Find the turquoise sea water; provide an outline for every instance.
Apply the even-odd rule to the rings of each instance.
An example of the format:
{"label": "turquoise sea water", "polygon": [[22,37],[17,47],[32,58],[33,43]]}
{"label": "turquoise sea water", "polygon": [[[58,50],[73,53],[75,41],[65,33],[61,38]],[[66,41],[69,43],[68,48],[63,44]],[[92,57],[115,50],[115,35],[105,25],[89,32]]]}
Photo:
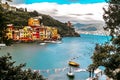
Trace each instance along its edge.
{"label": "turquoise sea water", "polygon": [[[41,75],[42,73],[45,77],[50,78],[47,80],[69,80],[66,74],[69,71],[66,69],[63,71],[59,69],[65,69],[63,68],[68,67],[68,61],[74,58],[76,59],[72,60],[75,61],[79,63],[80,64],[80,68],[82,68],[86,69],[91,62],[92,62],[90,58],[91,57],[94,50],[95,44],[98,43],[102,44],[110,39],[111,38],[107,36],[89,35],[81,34],[81,37],[66,37],[62,39],[62,44],[51,44],[53,43],[46,44],[42,46],[36,43],[22,44],[15,44],[12,46],[6,47],[1,49],[0,52],[0,56],[5,55],[8,51],[13,56],[13,60],[17,61],[16,62],[16,64],[24,63],[28,63],[27,64],[26,68],[32,68],[34,70],[42,70]],[[73,80],[86,80],[87,77],[88,79],[88,72],[77,72],[79,73],[75,73],[75,79]],[[56,72],[55,73],[55,69],[60,70]],[[45,71],[49,71],[48,73]],[[76,58],[77,56],[79,58]]]}

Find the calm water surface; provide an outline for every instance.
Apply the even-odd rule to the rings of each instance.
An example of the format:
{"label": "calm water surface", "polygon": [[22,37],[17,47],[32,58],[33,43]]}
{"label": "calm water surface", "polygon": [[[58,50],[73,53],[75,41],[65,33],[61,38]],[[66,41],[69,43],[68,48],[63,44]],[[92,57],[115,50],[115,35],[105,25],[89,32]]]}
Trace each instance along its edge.
{"label": "calm water surface", "polygon": [[[68,71],[67,69],[63,70],[64,68],[68,67],[68,61],[74,58],[75,58],[74,61],[78,62],[80,64],[80,68],[82,68],[86,69],[91,62],[92,62],[90,58],[91,57],[94,50],[95,44],[98,43],[102,44],[110,39],[110,37],[106,36],[91,35],[87,35],[81,34],[81,37],[66,37],[62,39],[62,44],[51,44],[53,43],[46,44],[42,46],[36,43],[22,44],[15,44],[12,46],[6,47],[1,49],[0,52],[0,56],[4,55],[9,52],[13,57],[13,60],[16,61],[16,64],[25,63],[27,63],[27,66],[24,68],[32,68],[34,70],[42,70],[41,74],[45,75],[43,76],[50,78],[47,80],[70,80],[66,75],[66,74]],[[73,80],[86,80],[86,77],[87,79],[89,75],[88,72],[77,72],[79,73],[75,73],[75,79]],[[56,72],[54,71],[57,70]],[[46,72],[47,71],[49,72]]]}

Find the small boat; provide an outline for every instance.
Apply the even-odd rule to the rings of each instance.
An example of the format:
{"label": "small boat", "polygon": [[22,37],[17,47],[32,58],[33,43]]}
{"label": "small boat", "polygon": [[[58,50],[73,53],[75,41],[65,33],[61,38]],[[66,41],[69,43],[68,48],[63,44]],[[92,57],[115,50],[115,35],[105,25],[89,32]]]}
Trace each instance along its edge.
{"label": "small boat", "polygon": [[94,78],[88,78],[85,80],[97,80]]}
{"label": "small boat", "polygon": [[68,77],[73,78],[74,78],[74,73],[70,72],[68,72],[67,75]]}
{"label": "small boat", "polygon": [[56,41],[56,43],[61,44],[63,42],[59,41]]}
{"label": "small boat", "polygon": [[74,78],[74,73],[72,73],[71,68],[72,70],[71,66],[70,69],[68,73],[67,74],[68,77],[70,78]]}
{"label": "small boat", "polygon": [[56,40],[58,41],[51,41],[51,43],[55,43],[60,44],[63,42]]}
{"label": "small boat", "polygon": [[69,61],[69,64],[70,66],[79,67],[79,64],[75,62],[71,61]]}
{"label": "small boat", "polygon": [[56,41],[45,41],[43,42],[50,43],[56,43],[61,44],[62,42],[58,40]]}
{"label": "small boat", "polygon": [[6,45],[7,44],[0,43],[0,47],[5,47]]}
{"label": "small boat", "polygon": [[45,45],[47,43],[40,43],[40,45]]}

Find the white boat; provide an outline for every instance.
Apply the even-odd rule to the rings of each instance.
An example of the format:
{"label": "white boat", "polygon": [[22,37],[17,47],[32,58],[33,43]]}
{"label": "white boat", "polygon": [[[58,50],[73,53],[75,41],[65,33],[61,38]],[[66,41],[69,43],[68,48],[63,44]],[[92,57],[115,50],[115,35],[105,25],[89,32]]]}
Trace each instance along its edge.
{"label": "white boat", "polygon": [[88,78],[85,80],[96,80],[93,78]]}
{"label": "white boat", "polygon": [[43,42],[50,43],[56,43],[61,44],[62,42],[58,40],[56,41],[45,41]]}
{"label": "white boat", "polygon": [[61,44],[63,42],[59,41],[51,41],[51,43],[56,43]]}
{"label": "white boat", "polygon": [[85,69],[78,69],[73,72],[85,72],[87,70]]}
{"label": "white boat", "polygon": [[70,72],[69,72],[66,74],[70,77],[74,77],[74,73]]}
{"label": "white boat", "polygon": [[70,66],[70,69],[68,73],[67,74],[68,77],[73,78],[74,78],[74,73],[72,73],[71,68]]}
{"label": "white boat", "polygon": [[40,43],[40,45],[45,45],[47,43]]}
{"label": "white boat", "polygon": [[57,41],[56,43],[61,44],[62,42],[61,41]]}
{"label": "white boat", "polygon": [[0,44],[0,47],[5,47],[7,45],[5,44]]}

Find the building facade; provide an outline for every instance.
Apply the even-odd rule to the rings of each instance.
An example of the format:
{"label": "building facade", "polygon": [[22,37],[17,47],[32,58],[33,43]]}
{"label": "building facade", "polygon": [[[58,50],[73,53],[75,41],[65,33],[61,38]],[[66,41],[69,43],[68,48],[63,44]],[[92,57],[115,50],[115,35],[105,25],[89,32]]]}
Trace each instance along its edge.
{"label": "building facade", "polygon": [[38,41],[53,40],[57,40],[61,37],[60,36],[58,33],[58,29],[55,27],[43,26],[45,25],[40,26],[40,23],[38,19],[30,18],[28,21],[28,26],[24,26],[23,28],[16,28],[12,25],[8,25],[7,29],[5,30],[7,31],[6,35],[7,35],[9,39],[12,39],[16,41],[26,41],[24,42],[33,41]]}

